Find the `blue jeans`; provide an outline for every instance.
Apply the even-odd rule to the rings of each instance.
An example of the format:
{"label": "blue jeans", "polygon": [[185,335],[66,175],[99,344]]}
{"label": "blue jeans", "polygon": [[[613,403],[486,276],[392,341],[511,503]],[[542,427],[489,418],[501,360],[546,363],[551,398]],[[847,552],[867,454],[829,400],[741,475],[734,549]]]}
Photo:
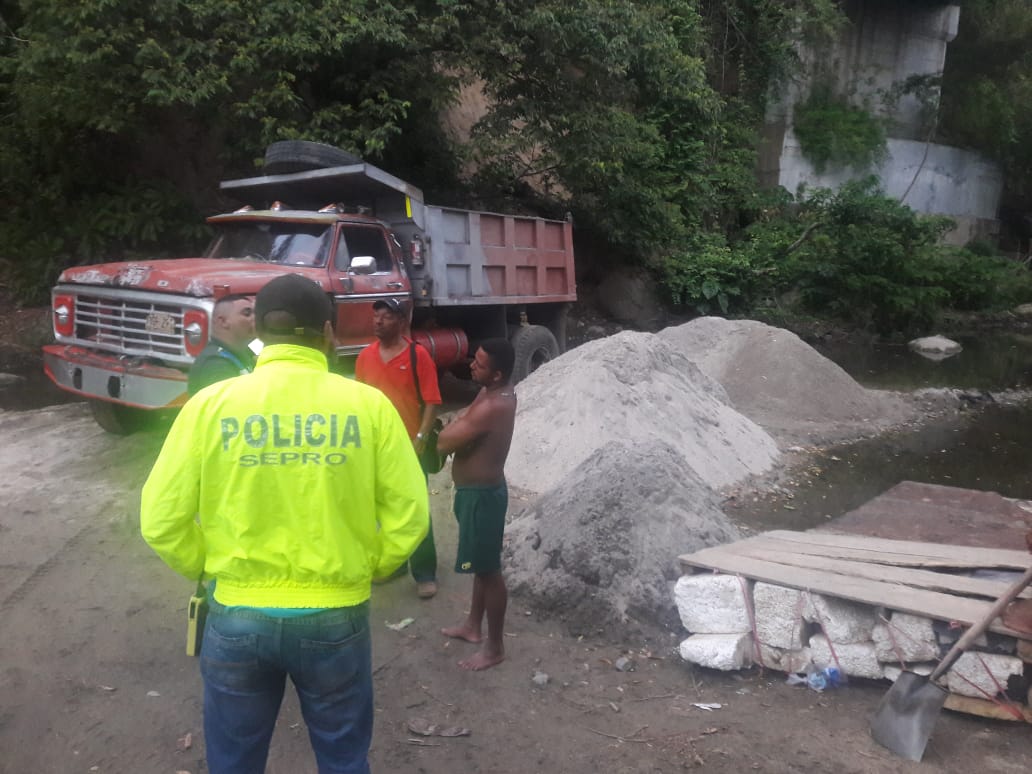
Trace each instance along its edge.
{"label": "blue jeans", "polygon": [[260,774],[264,772],[270,743],[289,673],[295,686],[320,774],[369,774],[367,756],[373,727],[373,701],[368,603],[289,618],[272,617],[248,608],[226,608],[211,598],[201,653],[201,672],[204,683],[204,727],[208,768],[211,774]]}

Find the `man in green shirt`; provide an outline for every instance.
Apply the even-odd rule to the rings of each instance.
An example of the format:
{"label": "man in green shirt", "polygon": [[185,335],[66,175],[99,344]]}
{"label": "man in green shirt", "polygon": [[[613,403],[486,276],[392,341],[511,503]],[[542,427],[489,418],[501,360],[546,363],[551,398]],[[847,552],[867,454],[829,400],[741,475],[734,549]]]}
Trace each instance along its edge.
{"label": "man in green shirt", "polygon": [[253,299],[248,296],[234,294],[223,297],[216,302],[212,314],[209,342],[192,364],[188,376],[188,392],[191,396],[205,387],[222,380],[251,372],[255,364],[255,357],[248,345],[255,338],[254,309]]}

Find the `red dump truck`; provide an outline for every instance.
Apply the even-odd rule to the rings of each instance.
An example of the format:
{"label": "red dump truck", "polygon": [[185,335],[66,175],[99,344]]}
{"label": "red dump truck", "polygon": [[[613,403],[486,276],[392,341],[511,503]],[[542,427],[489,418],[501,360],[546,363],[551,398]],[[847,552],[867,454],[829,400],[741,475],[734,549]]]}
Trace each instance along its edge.
{"label": "red dump truck", "polygon": [[[372,341],[372,305],[380,298],[399,298],[412,301],[411,336],[428,348],[440,370],[461,367],[482,339],[507,336],[515,348],[517,381],[565,349],[565,313],[576,296],[571,223],[426,205],[420,190],[376,167],[340,152],[342,163],[323,167],[301,152],[292,163],[280,154],[263,176],[222,182],[221,189],[247,205],[208,219],[216,233],[203,257],[99,264],[65,270],[51,294],[55,343],[44,347],[44,370],[59,388],[89,399],[97,423],[113,433],[131,432],[150,411],[174,408],[185,402],[187,369],[207,343],[212,306],[222,295],[255,293],[269,280],[284,273],[298,273],[317,281],[332,299],[336,312],[336,367],[346,372],[360,350]],[[291,148],[309,151],[327,147],[295,142]]]}

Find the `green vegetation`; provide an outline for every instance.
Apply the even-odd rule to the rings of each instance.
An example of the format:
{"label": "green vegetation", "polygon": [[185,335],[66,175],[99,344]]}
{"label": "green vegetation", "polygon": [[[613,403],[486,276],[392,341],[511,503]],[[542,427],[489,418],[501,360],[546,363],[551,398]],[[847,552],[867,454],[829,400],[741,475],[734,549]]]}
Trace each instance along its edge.
{"label": "green vegetation", "polygon": [[829,164],[835,166],[848,166],[861,170],[869,169],[871,165],[883,157],[886,149],[886,139],[883,124],[867,110],[853,105],[843,98],[836,97],[827,86],[814,89],[806,100],[795,106],[793,127],[803,152],[813,163],[817,172],[823,172]]}
{"label": "green vegetation", "polygon": [[922,216],[879,191],[875,178],[870,178],[845,185],[838,192],[822,189],[797,197],[768,198],[760,216],[734,245],[698,245],[690,255],[674,257],[667,273],[672,293],[683,303],[694,305],[703,314],[714,310],[740,312],[775,304],[786,294],[799,295],[803,311],[833,317],[882,333],[921,331],[944,309],[971,310],[1001,310],[1032,297],[1032,275],[1023,266],[997,256],[940,244],[940,238],[952,225],[948,218]]}
{"label": "green vegetation", "polygon": [[1032,5],[1026,0],[970,0],[963,4],[957,37],[950,45],[943,81],[940,122],[940,131],[943,141],[980,150],[998,160],[1007,172],[1009,188],[1014,195],[1032,202],[1032,45]]}
{"label": "green vegetation", "polygon": [[[984,265],[934,246],[943,224],[922,219],[867,188],[790,196],[758,188],[756,148],[769,93],[799,72],[796,43],[826,39],[843,21],[836,0],[351,0],[242,2],[223,0],[0,0],[0,243],[7,284],[25,301],[40,302],[61,267],[105,260],[194,253],[207,239],[202,217],[233,205],[218,195],[218,180],[253,173],[267,144],[278,139],[306,138],[346,148],[421,186],[431,200],[444,204],[524,210],[557,217],[572,213],[582,239],[606,247],[607,258],[652,268],[676,305],[735,314],[774,302],[794,287],[810,309],[882,328],[919,324],[945,303],[980,305],[1004,297],[978,291],[986,283],[1006,287],[1009,275],[984,256]],[[880,127],[865,113],[816,92],[798,108],[803,142],[816,159],[863,167],[881,148]],[[441,114],[468,88],[482,91],[487,111],[461,143],[442,128]],[[1015,2],[979,0],[986,9]],[[1014,112],[1014,137],[1024,131]]]}

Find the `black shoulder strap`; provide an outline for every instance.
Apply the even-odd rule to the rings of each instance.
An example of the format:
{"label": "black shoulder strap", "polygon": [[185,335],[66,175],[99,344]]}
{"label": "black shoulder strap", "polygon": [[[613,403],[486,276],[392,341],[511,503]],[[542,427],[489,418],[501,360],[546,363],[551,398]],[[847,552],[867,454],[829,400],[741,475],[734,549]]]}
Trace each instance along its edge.
{"label": "black shoulder strap", "polygon": [[425,409],[425,403],[422,394],[418,374],[417,365],[416,342],[411,340],[409,349],[410,353],[411,368],[421,412]]}

